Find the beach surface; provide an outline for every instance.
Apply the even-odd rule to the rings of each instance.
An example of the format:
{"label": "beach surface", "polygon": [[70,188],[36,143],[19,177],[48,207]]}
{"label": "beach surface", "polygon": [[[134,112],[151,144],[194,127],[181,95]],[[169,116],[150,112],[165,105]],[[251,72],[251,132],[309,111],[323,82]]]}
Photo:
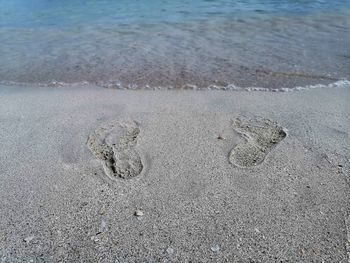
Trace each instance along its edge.
{"label": "beach surface", "polygon": [[0,262],[350,262],[350,103],[350,88],[328,88],[288,92],[204,91],[178,90],[174,91],[118,90],[90,86],[78,87],[30,87],[0,86]]}

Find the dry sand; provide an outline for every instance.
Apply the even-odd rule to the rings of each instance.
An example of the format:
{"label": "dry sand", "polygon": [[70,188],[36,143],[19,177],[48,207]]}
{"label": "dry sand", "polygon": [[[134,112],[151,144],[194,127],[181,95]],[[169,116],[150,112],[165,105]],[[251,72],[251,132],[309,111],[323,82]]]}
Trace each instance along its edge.
{"label": "dry sand", "polygon": [[328,88],[287,93],[203,91],[124,91],[90,87],[35,88],[1,86],[0,94],[0,262],[350,262],[350,172],[350,88]]}

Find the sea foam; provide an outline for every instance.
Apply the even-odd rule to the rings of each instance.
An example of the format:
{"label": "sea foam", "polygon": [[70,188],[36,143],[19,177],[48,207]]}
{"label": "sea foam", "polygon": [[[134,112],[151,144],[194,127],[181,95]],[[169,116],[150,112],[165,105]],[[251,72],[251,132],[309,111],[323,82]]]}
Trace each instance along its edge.
{"label": "sea foam", "polygon": [[66,87],[72,87],[93,86],[110,89],[121,90],[192,90],[203,91],[208,90],[231,91],[259,92],[289,92],[307,90],[313,89],[330,88],[350,88],[350,80],[342,79],[328,84],[318,84],[301,86],[289,87],[271,88],[255,86],[248,87],[244,87],[238,86],[234,84],[229,84],[224,86],[218,85],[210,85],[206,87],[198,87],[197,85],[189,84],[184,85],[180,88],[169,85],[170,86],[157,86],[129,84],[124,84],[119,81],[93,82],[84,81],[80,82],[70,83],[54,81],[46,83],[28,83],[24,82],[4,81],[0,81],[0,86],[19,86],[42,87],[49,87],[53,88]]}

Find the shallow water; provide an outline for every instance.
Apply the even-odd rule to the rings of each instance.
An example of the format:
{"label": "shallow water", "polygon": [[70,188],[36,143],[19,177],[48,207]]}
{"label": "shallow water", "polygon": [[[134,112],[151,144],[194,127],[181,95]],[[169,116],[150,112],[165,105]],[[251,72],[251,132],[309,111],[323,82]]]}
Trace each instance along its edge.
{"label": "shallow water", "polygon": [[95,0],[86,1],[18,0],[0,0],[0,83],[6,82],[41,84],[56,82],[73,83],[85,81],[108,87],[184,87],[191,88],[195,86],[200,88],[212,85],[223,87],[261,87],[271,89],[311,85],[322,83],[326,84],[343,79],[350,79],[350,1],[346,0],[327,1],[321,0],[247,0],[243,1],[213,0],[172,1],[168,0],[131,1]]}

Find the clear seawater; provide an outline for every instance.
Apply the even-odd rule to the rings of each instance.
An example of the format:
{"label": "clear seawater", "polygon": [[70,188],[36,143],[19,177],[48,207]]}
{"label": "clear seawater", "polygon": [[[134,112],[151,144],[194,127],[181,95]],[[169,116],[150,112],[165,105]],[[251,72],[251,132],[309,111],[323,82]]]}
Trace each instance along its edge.
{"label": "clear seawater", "polygon": [[70,83],[89,82],[104,86],[143,87],[178,87],[195,85],[199,87],[236,85],[242,87],[256,87],[277,88],[335,82],[342,79],[350,79],[350,0],[133,0],[0,0],[0,83],[12,82],[16,83],[47,84],[55,82]]}

